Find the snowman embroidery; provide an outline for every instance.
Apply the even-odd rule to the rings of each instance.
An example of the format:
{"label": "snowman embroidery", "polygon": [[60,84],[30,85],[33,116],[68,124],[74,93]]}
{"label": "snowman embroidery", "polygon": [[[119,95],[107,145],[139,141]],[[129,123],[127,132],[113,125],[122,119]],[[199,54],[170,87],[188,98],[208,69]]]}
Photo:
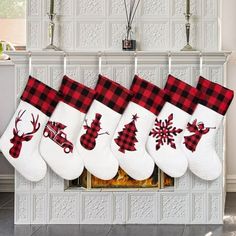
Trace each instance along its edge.
{"label": "snowman embroidery", "polygon": [[96,140],[98,136],[101,135],[105,134],[109,135],[109,133],[108,132],[100,133],[99,135],[99,132],[102,128],[101,127],[101,122],[100,122],[102,115],[98,113],[95,114],[95,118],[92,122],[90,126],[88,124],[86,119],[85,121],[86,125],[83,126],[83,127],[86,131],[87,132],[80,137],[80,142],[83,147],[88,150],[92,150],[95,148],[96,144]]}

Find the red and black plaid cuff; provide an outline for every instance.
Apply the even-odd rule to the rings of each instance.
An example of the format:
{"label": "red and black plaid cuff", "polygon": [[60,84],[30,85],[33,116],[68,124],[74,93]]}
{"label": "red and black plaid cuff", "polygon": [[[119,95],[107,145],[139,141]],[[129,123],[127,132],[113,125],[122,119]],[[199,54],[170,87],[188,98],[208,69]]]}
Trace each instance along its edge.
{"label": "red and black plaid cuff", "polygon": [[96,91],[84,85],[73,80],[66,76],[64,76],[59,90],[60,95],[61,99],[60,100],[80,111],[86,114],[95,97]]}
{"label": "red and black plaid cuff", "polygon": [[132,101],[148,110],[156,115],[158,115],[163,107],[163,106],[165,102],[165,95],[164,90],[163,90],[151,83],[135,75],[130,89],[134,94]]}
{"label": "red and black plaid cuff", "polygon": [[191,115],[194,111],[199,101],[199,97],[200,93],[196,88],[170,75],[169,74],[164,90],[166,94],[166,100],[172,104],[183,110]]}
{"label": "red and black plaid cuff", "polygon": [[38,109],[48,116],[52,116],[51,115],[55,108],[59,100],[59,95],[57,91],[47,85],[36,79],[31,76],[29,76],[29,78],[23,93],[20,99],[30,104]]}
{"label": "red and black plaid cuff", "polygon": [[234,91],[231,90],[219,84],[210,81],[202,77],[200,77],[197,86],[197,88],[203,95],[200,100],[199,103],[223,115],[227,112],[228,107],[229,107],[234,96]]}
{"label": "red and black plaid cuff", "polygon": [[123,113],[130,100],[132,96],[132,92],[126,88],[119,84],[99,74],[99,78],[97,84],[95,88],[96,94],[96,100],[97,100],[110,108],[115,111],[121,114]]}

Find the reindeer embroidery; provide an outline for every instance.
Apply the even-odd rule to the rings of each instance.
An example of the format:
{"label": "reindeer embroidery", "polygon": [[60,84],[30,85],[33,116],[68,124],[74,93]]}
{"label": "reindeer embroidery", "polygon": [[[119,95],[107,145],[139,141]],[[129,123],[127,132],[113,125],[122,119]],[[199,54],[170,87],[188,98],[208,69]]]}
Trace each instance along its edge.
{"label": "reindeer embroidery", "polygon": [[22,113],[21,109],[15,119],[15,128],[13,129],[13,133],[14,137],[9,141],[13,144],[13,147],[9,150],[9,154],[14,158],[18,158],[20,154],[22,146],[23,141],[27,142],[29,141],[33,138],[33,134],[37,132],[40,127],[40,123],[38,123],[39,116],[38,114],[36,120],[34,116],[31,112],[32,119],[31,123],[33,127],[33,129],[32,131],[27,133],[21,133],[23,134],[19,135],[18,123],[23,120],[22,119],[23,116],[26,111],[25,109]]}

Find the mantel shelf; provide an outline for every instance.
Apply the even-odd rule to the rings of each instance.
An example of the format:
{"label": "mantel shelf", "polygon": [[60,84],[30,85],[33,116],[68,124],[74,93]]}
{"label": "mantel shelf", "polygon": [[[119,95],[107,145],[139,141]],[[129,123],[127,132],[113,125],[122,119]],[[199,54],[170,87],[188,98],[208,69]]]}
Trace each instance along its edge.
{"label": "mantel shelf", "polygon": [[[138,51],[134,52],[122,51],[101,51],[103,52],[93,51],[81,51],[75,52],[53,51],[31,51],[32,59],[33,64],[61,64],[63,60],[63,56],[66,54],[68,60],[68,64],[74,65],[79,64],[96,64],[100,52],[101,56],[102,54],[103,63],[106,64],[132,64],[134,60],[135,52],[138,58],[138,63],[143,64],[167,64],[169,51]],[[179,51],[172,51],[171,54],[173,64],[197,64],[199,61],[200,52],[198,51],[185,52]],[[203,60],[204,64],[224,64],[231,52],[227,51],[216,51],[214,52],[202,52]],[[10,52],[8,53],[12,61],[16,64],[23,64],[27,63],[29,55],[29,51],[22,51],[20,52]]]}

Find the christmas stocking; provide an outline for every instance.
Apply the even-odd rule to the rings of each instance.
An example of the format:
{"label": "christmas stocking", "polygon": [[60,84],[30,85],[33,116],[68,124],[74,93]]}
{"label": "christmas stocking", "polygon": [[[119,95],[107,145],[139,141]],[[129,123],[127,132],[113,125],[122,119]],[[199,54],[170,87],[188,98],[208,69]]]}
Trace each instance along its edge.
{"label": "christmas stocking", "polygon": [[185,128],[197,104],[198,100],[199,91],[195,88],[184,82],[175,78],[169,74],[164,90],[166,97],[166,102],[163,108],[160,113],[156,118],[155,123],[151,130],[146,146],[149,153],[153,158],[158,167],[167,174],[172,177],[178,177],[182,176],[186,172],[188,165],[187,159],[183,152],[181,148],[181,143],[183,135],[183,131]]}
{"label": "christmas stocking", "polygon": [[104,77],[100,75],[95,89],[96,93],[96,98],[93,102],[85,118],[84,124],[80,132],[79,137],[77,143],[79,154],[83,159],[85,167],[90,173],[99,178],[104,180],[108,180],[113,178],[117,174],[118,168],[118,162],[112,153],[110,147],[111,140],[116,127],[121,117],[121,116],[131,97],[131,92],[127,89],[123,87],[119,84]]}
{"label": "christmas stocking", "polygon": [[222,169],[221,162],[215,150],[215,138],[217,131],[226,112],[232,100],[234,95],[233,91],[222,86],[200,77],[198,82],[197,89],[202,92],[200,101],[190,120],[187,125],[187,129],[185,131],[183,135],[182,146],[184,151],[188,158],[189,167],[192,172],[199,177],[205,180],[213,180],[219,177],[221,173]]}
{"label": "christmas stocking", "polygon": [[58,100],[58,93],[54,90],[41,82],[30,76],[24,91],[21,97],[21,100],[17,109],[6,130],[0,140],[0,148],[6,158],[15,168],[19,172],[27,179],[31,181],[39,181],[45,176],[47,168],[46,164],[40,155],[38,148],[41,137],[43,133],[44,127],[57,104]]}
{"label": "christmas stocking", "polygon": [[154,162],[145,149],[145,144],[152,126],[155,120],[156,114],[158,114],[162,107],[164,103],[164,92],[160,89],[154,85],[142,79],[137,76],[136,75],[131,86],[131,90],[134,94],[132,100],[127,107],[121,119],[113,137],[113,140],[111,145],[114,155],[118,160],[121,167],[128,175],[134,179],[139,180],[143,180],[148,178],[152,175],[154,168]]}
{"label": "christmas stocking", "polygon": [[64,76],[62,82],[59,92],[60,96],[60,101],[53,113],[44,130],[40,145],[40,152],[44,159],[52,169],[56,173],[63,178],[69,180],[75,179],[79,177],[84,169],[84,165],[82,160],[79,156],[77,150],[74,148],[76,140],[86,114],[95,96],[95,91],[77,82],[72,80],[66,76]]}

